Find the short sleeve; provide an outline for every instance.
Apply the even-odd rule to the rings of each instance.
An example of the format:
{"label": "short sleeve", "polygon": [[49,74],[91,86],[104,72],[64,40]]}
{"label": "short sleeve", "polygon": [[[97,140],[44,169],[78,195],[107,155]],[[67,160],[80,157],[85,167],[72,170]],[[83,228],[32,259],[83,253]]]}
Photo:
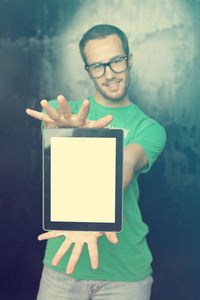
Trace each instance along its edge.
{"label": "short sleeve", "polygon": [[139,173],[145,173],[149,171],[151,167],[158,157],[162,151],[165,145],[166,141],[166,134],[165,130],[160,124],[155,121],[153,121],[153,122],[146,126],[142,126],[142,128],[137,130],[136,134],[130,139],[130,143],[135,143],[140,145],[144,150],[148,160],[148,165],[139,171]]}

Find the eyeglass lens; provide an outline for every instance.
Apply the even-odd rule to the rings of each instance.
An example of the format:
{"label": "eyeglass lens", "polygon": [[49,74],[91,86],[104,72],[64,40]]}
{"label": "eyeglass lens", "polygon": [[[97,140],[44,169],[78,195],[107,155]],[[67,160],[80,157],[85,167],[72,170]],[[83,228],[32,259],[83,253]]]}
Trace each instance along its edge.
{"label": "eyeglass lens", "polygon": [[127,57],[120,57],[110,61],[109,63],[103,64],[100,63],[95,65],[88,66],[88,70],[90,74],[93,78],[97,78],[103,76],[105,72],[105,69],[107,65],[111,68],[112,71],[116,73],[120,73],[126,70],[127,66]]}

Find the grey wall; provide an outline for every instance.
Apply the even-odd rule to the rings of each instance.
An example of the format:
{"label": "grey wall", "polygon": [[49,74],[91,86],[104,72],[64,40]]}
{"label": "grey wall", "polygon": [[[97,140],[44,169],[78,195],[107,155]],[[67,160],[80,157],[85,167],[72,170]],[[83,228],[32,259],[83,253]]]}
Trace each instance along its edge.
{"label": "grey wall", "polygon": [[131,99],[148,114],[160,122],[166,129],[168,138],[165,150],[150,172],[140,178],[141,195],[140,204],[144,219],[150,227],[149,242],[154,258],[154,281],[152,300],[173,300],[186,299],[195,300],[200,298],[199,282],[200,268],[199,254],[200,250],[200,203],[200,111],[198,103],[200,96],[200,49],[200,0],[170,0],[165,1],[157,0],[139,1],[123,0],[98,1],[86,0],[65,1],[1,0],[0,5],[0,88],[1,136],[0,177],[1,181],[0,196],[1,246],[1,281],[0,298],[5,299],[34,299],[37,291],[42,264],[44,243],[39,243],[36,237],[41,231],[41,139],[39,122],[25,115],[25,107],[40,109],[39,101],[44,98],[49,99],[55,98],[59,93],[65,95],[67,99],[76,100],[86,97],[93,92],[93,86],[83,68],[78,49],[78,42],[84,32],[93,25],[100,23],[110,23],[118,26],[127,33],[134,59],[130,92]]}

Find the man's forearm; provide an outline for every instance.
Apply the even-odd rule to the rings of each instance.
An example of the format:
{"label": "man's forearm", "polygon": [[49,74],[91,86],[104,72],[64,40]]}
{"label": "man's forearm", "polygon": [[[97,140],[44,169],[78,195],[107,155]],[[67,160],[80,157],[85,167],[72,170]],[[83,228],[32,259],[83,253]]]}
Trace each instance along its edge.
{"label": "man's forearm", "polygon": [[134,173],[138,171],[144,167],[148,164],[148,160],[146,155],[143,149],[140,145],[132,143],[130,144],[128,144],[124,149],[124,158],[123,175],[123,179],[124,189],[126,189],[126,188],[130,182],[134,174]]}
{"label": "man's forearm", "polygon": [[123,171],[123,186],[124,190],[126,189],[131,180],[133,176],[133,169],[126,160],[125,162],[124,160]]}

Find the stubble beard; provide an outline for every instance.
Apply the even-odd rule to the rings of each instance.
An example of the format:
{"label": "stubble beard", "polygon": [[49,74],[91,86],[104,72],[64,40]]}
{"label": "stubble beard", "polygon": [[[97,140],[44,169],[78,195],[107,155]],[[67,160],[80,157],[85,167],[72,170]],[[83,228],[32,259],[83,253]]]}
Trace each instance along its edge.
{"label": "stubble beard", "polygon": [[[115,102],[120,103],[118,102],[122,102],[127,95],[129,86],[130,84],[130,74],[127,75],[129,76],[125,79],[125,83],[122,91],[121,92],[119,96],[114,96],[112,97],[107,94],[95,80],[94,83],[97,91],[107,100],[114,103]],[[110,81],[112,81],[111,79]]]}

